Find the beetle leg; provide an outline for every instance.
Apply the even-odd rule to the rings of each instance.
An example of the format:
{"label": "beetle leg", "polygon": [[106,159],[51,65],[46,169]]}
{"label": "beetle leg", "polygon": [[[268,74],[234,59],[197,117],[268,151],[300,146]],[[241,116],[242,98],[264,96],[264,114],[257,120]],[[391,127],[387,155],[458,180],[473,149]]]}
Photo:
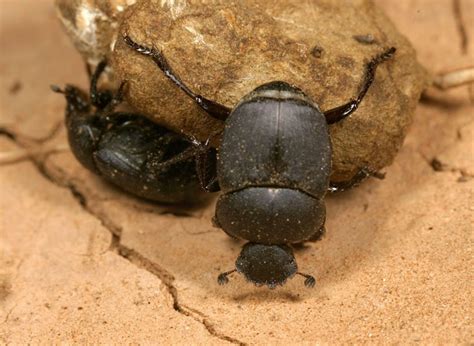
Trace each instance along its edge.
{"label": "beetle leg", "polygon": [[127,81],[122,81],[117,91],[114,95],[111,95],[111,98],[107,105],[100,111],[101,113],[106,115],[109,114],[114,111],[114,110],[119,104],[123,102],[123,98],[124,90],[127,85]]}
{"label": "beetle leg", "polygon": [[154,166],[153,169],[156,172],[166,171],[169,167],[178,163],[189,159],[196,155],[196,153],[195,148],[191,147],[188,147],[188,148],[184,150],[180,153],[167,160],[160,163]]}
{"label": "beetle leg", "polygon": [[100,115],[98,118],[102,121],[103,121],[105,125],[110,126],[118,126],[122,125],[127,122],[136,121],[138,120],[140,116],[136,114],[134,114],[123,112],[115,112],[113,113],[109,113]]}
{"label": "beetle leg", "polygon": [[326,119],[328,124],[333,124],[338,122],[342,120],[354,112],[358,107],[360,103],[363,99],[372,83],[374,81],[376,69],[379,64],[393,57],[396,50],[393,46],[382,53],[376,56],[369,61],[366,66],[366,70],[364,79],[362,85],[356,98],[351,100],[347,103],[337,107],[324,112]]}
{"label": "beetle leg", "polygon": [[100,77],[105,69],[107,64],[106,60],[102,60],[97,66],[94,72],[91,77],[90,84],[90,100],[91,104],[95,106],[97,109],[102,110],[112,101],[113,97],[110,91],[107,90],[103,91],[99,91],[97,88],[97,84]]}
{"label": "beetle leg", "polygon": [[198,176],[201,186],[205,191],[210,192],[215,192],[220,191],[220,188],[216,172],[216,158],[215,149],[210,149],[200,153],[196,154],[196,168]]}
{"label": "beetle leg", "polygon": [[304,282],[305,286],[309,288],[313,288],[315,285],[316,281],[314,277],[310,275],[299,272],[297,272],[295,273],[301,276],[305,277],[305,281]]}
{"label": "beetle leg", "polygon": [[143,55],[149,56],[168,78],[191,98],[206,112],[211,116],[217,119],[224,121],[228,116],[230,112],[229,108],[223,105],[213,101],[193,92],[180,78],[172,69],[162,52],[157,49],[146,47],[135,42],[126,34],[123,37],[126,44],[137,52]]}
{"label": "beetle leg", "polygon": [[112,95],[112,92],[108,90],[98,91],[97,86],[98,80],[104,71],[107,64],[105,59],[98,64],[96,69],[91,77],[90,88],[90,96],[91,104],[95,106],[101,113],[106,115],[111,113],[123,100],[124,90],[127,84],[127,81],[122,81],[116,93]]}
{"label": "beetle leg", "polygon": [[196,169],[199,181],[201,186],[205,191],[210,192],[215,192],[220,191],[220,188],[217,177],[217,170],[216,166],[217,162],[216,151],[215,149],[209,146],[209,139],[204,143],[202,143],[195,138],[190,136],[189,140],[192,143],[196,150],[195,158],[196,162]]}
{"label": "beetle leg", "polygon": [[341,192],[352,188],[358,186],[362,182],[369,177],[373,177],[379,179],[384,179],[386,173],[381,173],[370,169],[366,167],[359,170],[349,181],[341,182],[330,182],[330,185],[328,191],[331,193]]}

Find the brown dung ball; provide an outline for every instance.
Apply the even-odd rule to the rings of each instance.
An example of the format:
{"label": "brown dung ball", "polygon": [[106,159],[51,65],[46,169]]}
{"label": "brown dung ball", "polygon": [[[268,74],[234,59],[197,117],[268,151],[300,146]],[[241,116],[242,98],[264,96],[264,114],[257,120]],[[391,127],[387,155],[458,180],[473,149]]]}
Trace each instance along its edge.
{"label": "brown dung ball", "polygon": [[[279,0],[206,1],[186,0],[143,0],[125,10],[118,35],[127,34],[141,44],[161,50],[176,73],[194,92],[232,108],[247,94],[261,84],[277,80],[284,81],[299,87],[324,111],[342,104],[355,97],[364,77],[365,63],[391,45],[397,48],[395,58],[378,68],[375,80],[357,111],[350,117],[330,128],[333,150],[333,181],[348,181],[360,167],[379,170],[391,163],[403,141],[421,92],[428,84],[428,75],[417,62],[415,51],[388,19],[371,1],[361,0],[352,2],[327,0],[299,2]],[[175,131],[193,135],[203,140],[222,129],[223,123],[207,115],[191,99],[166,77],[149,58],[139,55],[118,39],[113,54],[113,68],[119,78],[129,82],[127,101],[134,107],[158,123]]]}

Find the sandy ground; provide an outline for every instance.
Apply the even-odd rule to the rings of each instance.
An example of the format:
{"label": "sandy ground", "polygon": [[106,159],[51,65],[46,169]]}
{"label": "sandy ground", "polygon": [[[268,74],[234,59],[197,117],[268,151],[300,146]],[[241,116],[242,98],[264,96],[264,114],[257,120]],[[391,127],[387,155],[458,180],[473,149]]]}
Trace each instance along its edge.
{"label": "sandy ground", "polygon": [[[232,266],[240,247],[219,230],[211,227],[214,203],[200,209],[176,211],[128,197],[81,168],[67,149],[45,156],[40,151],[66,143],[62,123],[64,101],[49,91],[48,84],[68,82],[86,86],[86,79],[81,62],[56,20],[51,1],[23,0],[3,0],[0,4],[0,102],[0,123],[12,136],[0,135],[0,152],[18,150],[27,145],[34,154],[31,158],[0,166],[0,343],[40,343],[61,342],[216,344],[372,343],[377,344],[412,343],[474,343],[472,278],[473,258],[472,254],[474,201],[473,108],[469,88],[465,87],[444,93],[434,92],[418,107],[413,125],[397,159],[386,171],[386,180],[370,180],[356,190],[328,199],[327,236],[320,242],[307,246],[296,253],[300,268],[317,276],[317,287],[309,291],[298,278],[278,290],[255,288],[237,276],[227,287],[217,286],[216,273]],[[407,0],[377,1],[418,49],[420,62],[433,72],[472,64],[474,53],[474,1],[461,0],[462,18],[455,16],[452,1]],[[441,163],[436,171],[430,163],[434,157]]]}

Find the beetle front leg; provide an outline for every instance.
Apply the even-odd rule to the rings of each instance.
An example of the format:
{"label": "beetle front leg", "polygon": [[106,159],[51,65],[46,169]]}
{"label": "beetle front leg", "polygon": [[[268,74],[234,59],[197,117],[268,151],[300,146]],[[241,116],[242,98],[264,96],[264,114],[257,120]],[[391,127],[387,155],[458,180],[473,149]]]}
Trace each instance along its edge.
{"label": "beetle front leg", "polygon": [[100,77],[103,73],[107,65],[106,60],[102,60],[97,66],[94,72],[91,77],[90,82],[90,101],[93,106],[100,110],[104,109],[111,101],[113,97],[111,92],[109,90],[101,91],[97,90],[97,84]]}
{"label": "beetle front leg", "polygon": [[216,192],[220,191],[220,188],[217,177],[217,160],[216,149],[209,146],[209,139],[204,143],[202,143],[193,137],[189,139],[197,151],[195,155],[196,165],[196,169],[199,181],[202,188],[207,192]]}
{"label": "beetle front leg", "polygon": [[374,81],[376,69],[379,64],[393,57],[393,56],[397,48],[391,47],[382,53],[374,57],[366,66],[366,70],[364,79],[362,85],[358,94],[356,98],[351,100],[345,104],[325,112],[324,113],[328,124],[333,124],[338,122],[342,120],[354,112],[358,107],[360,103],[363,99],[372,83]]}
{"label": "beetle front leg", "polygon": [[140,54],[150,57],[165,75],[168,78],[178,87],[196,102],[199,107],[200,107],[211,116],[217,119],[224,121],[230,113],[230,109],[227,107],[193,92],[172,69],[162,52],[157,49],[144,46],[133,41],[128,35],[124,35],[123,38],[126,44]]}
{"label": "beetle front leg", "polygon": [[102,114],[108,114],[114,111],[114,110],[123,100],[124,90],[127,84],[127,81],[122,81],[116,93],[113,94],[110,90],[105,90],[99,91],[97,88],[97,84],[100,77],[103,73],[107,65],[106,59],[98,64],[96,69],[92,75],[90,81],[90,96],[91,104],[95,106]]}
{"label": "beetle front leg", "polygon": [[124,90],[127,85],[127,81],[122,81],[116,93],[112,95],[111,94],[111,98],[109,102],[104,108],[99,111],[104,114],[108,114],[112,113],[119,104],[123,102],[123,100]]}

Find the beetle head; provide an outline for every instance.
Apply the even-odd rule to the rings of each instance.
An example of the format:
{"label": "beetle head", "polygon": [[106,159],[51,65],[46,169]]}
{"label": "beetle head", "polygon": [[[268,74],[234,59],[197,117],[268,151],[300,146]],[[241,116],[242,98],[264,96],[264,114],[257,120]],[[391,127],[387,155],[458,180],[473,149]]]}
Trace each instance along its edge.
{"label": "beetle head", "polygon": [[[266,285],[272,289],[279,285],[284,285],[287,280],[297,274],[306,276],[305,285],[309,287],[314,287],[315,279],[311,276],[297,272],[297,264],[291,248],[285,245],[268,245],[250,242],[245,244],[239,256],[236,261],[236,271],[244,275],[247,280],[258,286]],[[223,285],[228,282],[227,275],[235,271],[235,270],[219,275],[218,282]]]}

